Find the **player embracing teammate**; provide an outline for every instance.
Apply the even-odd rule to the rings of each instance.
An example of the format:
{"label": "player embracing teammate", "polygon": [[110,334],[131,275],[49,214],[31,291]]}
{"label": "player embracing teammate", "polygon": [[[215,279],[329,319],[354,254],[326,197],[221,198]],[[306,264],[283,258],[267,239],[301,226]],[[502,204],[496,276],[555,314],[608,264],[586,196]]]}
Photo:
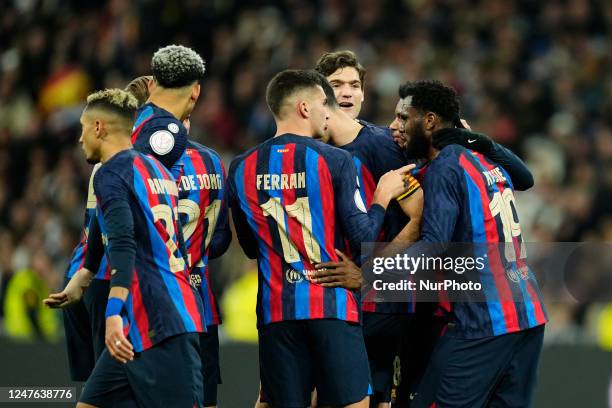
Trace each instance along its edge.
{"label": "player embracing teammate", "polygon": [[[188,139],[189,116],[199,96],[205,62],[192,50],[178,45],[161,48],[152,58],[152,78],[138,78],[128,87],[140,100],[121,90],[108,90],[91,95],[81,118],[83,148],[89,162],[99,162],[91,176],[83,238],[74,252],[63,291],[44,300],[49,306],[64,308],[71,372],[74,380],[88,380],[79,406],[216,407],[216,392],[220,379],[218,333],[220,315],[209,282],[208,260],[223,254],[230,242],[227,203],[231,206],[236,233],[246,255],[258,261],[259,283],[257,306],[262,399],[273,407],[308,407],[313,389],[317,394],[317,406],[389,407],[396,355],[402,355],[406,391],[397,406],[527,406],[530,400],[546,316],[535,281],[531,275],[516,288],[501,279],[491,263],[486,308],[464,303],[450,304],[444,311],[445,332],[438,342],[440,325],[431,317],[424,326],[415,323],[414,311],[432,312],[411,300],[395,304],[361,300],[361,243],[390,242],[410,253],[426,242],[522,242],[522,237],[498,222],[518,225],[512,191],[532,185],[530,172],[516,156],[484,136],[462,129],[455,92],[436,81],[402,85],[393,123],[387,129],[357,119],[363,99],[365,71],[351,51],[327,53],[317,62],[316,71],[286,70],[276,75],[267,85],[266,100],[277,125],[276,135],[233,160],[226,180],[224,167],[217,153]],[[505,179],[491,185],[483,174],[493,169]],[[489,370],[478,364],[483,357],[492,364]],[[515,297],[500,302],[500,290]],[[471,390],[462,393],[454,377]],[[421,381],[430,355],[429,368]]]}

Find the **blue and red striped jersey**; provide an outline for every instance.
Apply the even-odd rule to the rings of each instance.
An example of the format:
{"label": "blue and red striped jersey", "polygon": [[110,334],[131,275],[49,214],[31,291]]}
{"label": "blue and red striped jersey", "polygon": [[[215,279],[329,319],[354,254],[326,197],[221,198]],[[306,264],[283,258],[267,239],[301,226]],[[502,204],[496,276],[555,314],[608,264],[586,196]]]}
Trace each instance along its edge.
{"label": "blue and red striped jersey", "polygon": [[178,246],[177,230],[178,226],[178,188],[175,180],[164,166],[156,160],[130,149],[118,153],[100,167],[94,178],[94,190],[98,201],[97,216],[107,256],[109,256],[103,212],[111,203],[121,200],[127,202],[131,210],[134,226],[134,239],[137,245],[133,277],[129,295],[125,304],[127,315],[130,340],[137,352],[145,350],[168,337],[187,332],[203,332],[205,328],[201,299],[190,284],[187,268]]}
{"label": "blue and red striped jersey", "polygon": [[[94,176],[101,164],[96,164],[92,170],[89,182],[88,191],[88,195],[84,220],[84,229],[79,242],[73,251],[70,260],[66,273],[66,277],[71,279],[77,271],[83,267],[85,262],[85,257],[87,250],[87,242],[90,226],[95,217],[97,201],[94,192],[93,184]],[[110,280],[110,270],[105,256],[100,260],[100,265],[93,279]]]}
{"label": "blue and red striped jersey", "polygon": [[[508,174],[503,168],[481,154],[457,145],[450,145],[442,149],[427,168],[423,185],[425,198],[421,239],[418,243],[464,243],[485,244],[512,243],[515,250],[512,254],[502,253],[497,245],[474,245],[473,256],[485,259],[485,267],[479,271],[479,276],[487,302],[452,302],[448,310],[457,324],[457,335],[467,338],[494,336],[515,332],[538,326],[547,322],[546,312],[535,276],[526,263],[525,254],[522,248],[523,239],[517,214],[512,182]],[[416,245],[408,249],[408,254],[420,255],[426,246]],[[508,270],[515,271],[515,279],[507,274]]]}
{"label": "blue and red striped jersey", "polygon": [[179,198],[178,207],[188,259],[190,275],[193,284],[199,291],[204,304],[206,326],[221,324],[221,319],[217,302],[213,293],[209,278],[209,256],[216,257],[221,255],[227,248],[231,240],[231,233],[229,226],[227,204],[225,193],[225,184],[226,178],[225,169],[219,155],[213,150],[190,140],[184,155],[172,166],[172,171],[178,182]]}
{"label": "blue and red striped jersey", "polygon": [[257,308],[259,325],[286,320],[332,318],[355,322],[360,320],[360,294],[341,288],[326,288],[310,282],[308,276],[315,263],[336,260],[335,248],[344,249],[346,238],[353,253],[359,253],[361,242],[372,242],[378,234],[384,217],[384,208],[374,204],[368,212],[358,190],[355,167],[349,153],[304,136],[285,134],[266,141],[233,160],[228,175],[228,197],[239,241],[247,255],[258,260],[259,286]]}

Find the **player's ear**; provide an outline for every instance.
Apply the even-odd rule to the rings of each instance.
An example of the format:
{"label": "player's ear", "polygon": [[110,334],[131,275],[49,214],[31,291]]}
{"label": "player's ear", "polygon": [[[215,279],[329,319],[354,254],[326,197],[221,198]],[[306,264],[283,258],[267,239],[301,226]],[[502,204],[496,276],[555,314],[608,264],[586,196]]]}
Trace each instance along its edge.
{"label": "player's ear", "polygon": [[297,103],[297,107],[299,115],[304,118],[308,118],[310,115],[309,107],[307,101],[303,100],[299,100]]}
{"label": "player's ear", "polygon": [[199,83],[197,83],[192,87],[191,98],[195,103],[199,97],[201,91],[201,87]]}
{"label": "player's ear", "polygon": [[424,119],[423,122],[425,126],[425,130],[428,131],[433,131],[439,122],[439,116],[432,112],[428,112],[424,115]]}
{"label": "player's ear", "polygon": [[152,77],[149,80],[148,78],[147,87],[149,95],[151,94],[154,89],[155,85],[154,80]]}
{"label": "player's ear", "polygon": [[102,139],[106,135],[106,131],[104,122],[100,119],[96,119],[94,128],[96,137],[98,139]]}

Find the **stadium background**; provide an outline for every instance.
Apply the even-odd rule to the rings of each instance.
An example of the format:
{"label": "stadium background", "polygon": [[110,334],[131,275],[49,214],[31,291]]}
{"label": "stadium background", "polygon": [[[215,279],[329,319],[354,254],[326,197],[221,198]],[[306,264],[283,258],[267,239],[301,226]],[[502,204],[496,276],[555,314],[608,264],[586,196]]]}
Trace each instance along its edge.
{"label": "stadium background", "polygon": [[[82,227],[86,185],[90,171],[77,142],[80,133],[78,120],[84,97],[94,89],[125,86],[134,76],[148,74],[151,55],[158,47],[173,43],[191,46],[208,61],[202,95],[192,116],[191,137],[219,151],[227,167],[234,155],[272,135],[274,126],[264,100],[264,86],[273,74],[285,68],[310,68],[324,51],[347,48],[355,51],[368,71],[362,118],[382,125],[391,122],[399,83],[409,79],[437,78],[452,85],[460,92],[464,116],[473,128],[516,150],[528,163],[537,179],[534,189],[517,195],[524,236],[528,242],[569,241],[612,241],[612,2],[591,0],[549,1],[388,0],[243,2],[230,0],[169,2],[142,0],[138,2],[110,1],[15,0],[2,2],[0,29],[0,356],[8,365],[0,364],[0,385],[67,384],[60,314],[41,308],[40,298],[61,285],[67,262]],[[574,302],[549,304],[552,320],[547,332],[537,406],[612,406],[607,388],[612,376],[612,305]],[[222,333],[225,383],[221,398],[235,398],[236,386],[252,401],[256,390],[255,265],[247,261],[234,241],[230,253],[212,265],[213,284],[222,300],[225,322]]]}

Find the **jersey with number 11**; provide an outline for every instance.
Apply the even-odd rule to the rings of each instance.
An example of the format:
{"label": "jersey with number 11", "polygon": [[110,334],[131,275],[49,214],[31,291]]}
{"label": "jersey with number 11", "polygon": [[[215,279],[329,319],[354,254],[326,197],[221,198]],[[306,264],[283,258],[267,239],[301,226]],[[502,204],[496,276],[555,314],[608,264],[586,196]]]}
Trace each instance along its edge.
{"label": "jersey with number 11", "polygon": [[378,233],[384,216],[384,210],[378,205],[371,220],[358,190],[356,170],[350,154],[307,137],[287,134],[272,138],[233,160],[228,176],[228,194],[238,238],[247,255],[257,258],[259,270],[258,319],[260,325],[283,320],[334,318],[349,321],[359,321],[359,294],[342,288],[325,288],[310,281],[309,276],[316,263],[338,259],[334,248],[344,249],[347,240],[353,254],[358,253],[362,242],[373,241]]}

